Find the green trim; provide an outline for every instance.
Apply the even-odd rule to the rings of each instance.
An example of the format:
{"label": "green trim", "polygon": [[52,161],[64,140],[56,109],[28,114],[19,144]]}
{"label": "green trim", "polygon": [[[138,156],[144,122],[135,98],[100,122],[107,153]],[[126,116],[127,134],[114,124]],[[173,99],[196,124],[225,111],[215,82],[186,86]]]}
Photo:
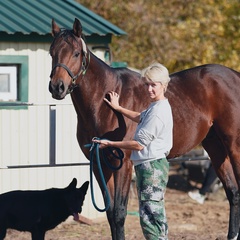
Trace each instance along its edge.
{"label": "green trim", "polygon": [[[8,34],[4,32],[0,32],[0,42],[16,42],[17,39],[17,42],[30,42],[47,43],[51,43],[53,40],[52,34],[40,35],[36,33],[26,34],[18,33],[12,34]],[[90,36],[85,36],[87,44],[110,44],[112,39],[112,35],[110,34],[108,34],[104,36],[100,36],[97,34],[93,34]]]}
{"label": "green trim", "polygon": [[127,62],[111,62],[111,67],[115,68],[119,68],[123,67],[124,68],[128,67]]}
{"label": "green trim", "polygon": [[40,35],[35,33],[27,34],[18,33],[12,34],[8,34],[4,32],[0,32],[0,42],[16,42],[17,39],[17,42],[33,42],[44,43],[48,43],[52,42],[53,38],[51,34],[44,35]]}
{"label": "green trim", "polygon": [[[14,102],[17,104],[13,106],[13,102],[5,102],[0,102],[0,109],[15,109],[17,110],[22,109],[26,109],[28,108],[26,105],[16,106],[18,103],[24,102],[28,102],[28,56],[17,56],[19,55],[12,56],[6,55],[4,56],[0,56],[0,64],[16,64],[20,65],[20,69],[18,83],[18,101]],[[1,103],[4,105],[5,106],[1,106]]]}
{"label": "green trim", "polygon": [[112,35],[110,34],[109,34],[105,36],[100,36],[96,34],[92,34],[94,35],[84,37],[86,38],[86,43],[89,44],[105,44],[107,45],[111,43],[112,39]]}

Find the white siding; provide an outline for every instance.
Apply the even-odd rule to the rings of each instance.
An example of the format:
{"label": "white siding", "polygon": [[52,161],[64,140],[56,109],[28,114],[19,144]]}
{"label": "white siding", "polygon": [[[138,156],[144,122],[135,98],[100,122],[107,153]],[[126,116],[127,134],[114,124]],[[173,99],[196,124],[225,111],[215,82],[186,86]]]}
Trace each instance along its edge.
{"label": "white siding", "polygon": [[[79,187],[87,180],[89,180],[89,166],[44,167],[24,168],[7,168],[7,166],[49,164],[49,129],[50,125],[49,118],[49,107],[47,103],[56,104],[56,164],[69,163],[89,163],[82,153],[78,145],[76,137],[77,120],[75,111],[69,96],[65,99],[61,101],[53,100],[48,90],[49,77],[51,70],[51,58],[49,54],[49,44],[39,43],[8,43],[0,42],[0,55],[23,55],[29,57],[29,87],[28,91],[29,95],[28,103],[34,103],[36,106],[29,106],[28,109],[16,110],[0,110],[0,193],[18,189],[44,189],[53,187],[57,187],[61,188],[65,187],[72,181],[73,177],[77,178]],[[93,206],[90,197],[90,187],[83,208],[83,215],[92,219],[105,216],[105,214],[97,212]],[[102,196],[96,181],[94,185],[96,201],[101,209],[103,206]]]}

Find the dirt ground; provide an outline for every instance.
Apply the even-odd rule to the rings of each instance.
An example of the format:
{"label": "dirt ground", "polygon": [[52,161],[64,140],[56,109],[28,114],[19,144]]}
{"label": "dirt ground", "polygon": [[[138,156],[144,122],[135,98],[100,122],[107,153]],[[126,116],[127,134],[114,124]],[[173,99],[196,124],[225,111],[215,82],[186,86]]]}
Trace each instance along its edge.
{"label": "dirt ground", "polygon": [[[188,182],[182,177],[174,172],[171,172],[165,199],[169,228],[169,240],[223,240],[227,239],[229,208],[223,189],[221,189],[214,193],[209,194],[208,198],[203,205],[201,205],[195,202],[188,197],[187,192],[194,187],[198,187],[200,186],[193,182]],[[83,240],[93,240],[97,239],[102,240],[111,240],[111,236],[108,223],[106,219],[102,219],[97,221],[93,221],[92,225],[81,224],[72,222],[64,223],[52,230],[47,232],[45,239],[48,240],[59,240],[57,239],[74,240],[80,239]],[[125,225],[125,236],[126,240],[144,240],[139,222],[138,213],[138,205],[134,187],[131,190],[128,207],[128,213]],[[6,240],[26,240],[31,238],[29,233],[22,232],[18,232],[14,230],[8,230]]]}

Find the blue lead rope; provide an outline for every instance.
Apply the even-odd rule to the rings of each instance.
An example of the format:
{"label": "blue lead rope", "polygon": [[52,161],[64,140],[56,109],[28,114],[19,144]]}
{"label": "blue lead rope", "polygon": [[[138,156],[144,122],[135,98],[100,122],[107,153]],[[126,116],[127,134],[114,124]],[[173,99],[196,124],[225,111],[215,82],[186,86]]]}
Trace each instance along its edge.
{"label": "blue lead rope", "polygon": [[[102,158],[107,166],[111,169],[114,170],[118,170],[122,167],[124,155],[122,150],[118,148],[110,147],[104,149],[99,149],[99,143],[94,143],[94,142],[91,144],[87,144],[83,146],[86,147],[90,148],[90,182],[91,194],[92,202],[96,210],[100,211],[98,212],[103,212],[108,210],[110,206],[110,197],[108,189],[105,180],[101,165],[100,158],[100,153],[99,155],[100,150],[101,150]],[[103,187],[105,194],[104,198],[106,199],[105,202],[105,208],[101,209],[96,205],[94,194],[93,185],[93,167],[94,157],[96,154],[96,160],[99,171],[101,182],[102,180]],[[120,161],[120,165],[116,167],[110,164],[106,155],[105,150],[108,150],[112,156]],[[99,138],[95,138],[95,139],[100,140]],[[114,153],[116,152],[117,154]]]}

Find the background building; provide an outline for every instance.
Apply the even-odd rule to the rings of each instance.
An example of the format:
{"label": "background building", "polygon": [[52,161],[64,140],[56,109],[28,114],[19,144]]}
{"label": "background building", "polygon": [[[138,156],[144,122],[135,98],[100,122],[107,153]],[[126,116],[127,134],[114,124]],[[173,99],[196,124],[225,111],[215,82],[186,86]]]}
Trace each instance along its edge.
{"label": "background building", "polygon": [[[72,0],[65,1],[49,0],[34,1],[30,0],[19,1],[15,0],[2,0],[0,10],[0,134],[0,193],[18,189],[44,189],[54,187],[61,188],[66,187],[75,176],[78,181],[78,187],[89,178],[89,162],[82,153],[78,145],[76,137],[77,117],[69,95],[62,101],[53,100],[48,90],[49,77],[52,65],[49,49],[52,40],[51,31],[51,22],[53,17],[60,27],[71,29],[75,18],[81,20],[88,47],[92,52],[107,63],[111,64],[111,57],[109,46],[113,34],[122,35],[126,33],[109,22]],[[96,211],[91,203],[90,191],[88,191],[82,214],[89,218],[95,218],[103,215]],[[102,196],[96,181],[94,185],[97,204],[103,206]]]}

